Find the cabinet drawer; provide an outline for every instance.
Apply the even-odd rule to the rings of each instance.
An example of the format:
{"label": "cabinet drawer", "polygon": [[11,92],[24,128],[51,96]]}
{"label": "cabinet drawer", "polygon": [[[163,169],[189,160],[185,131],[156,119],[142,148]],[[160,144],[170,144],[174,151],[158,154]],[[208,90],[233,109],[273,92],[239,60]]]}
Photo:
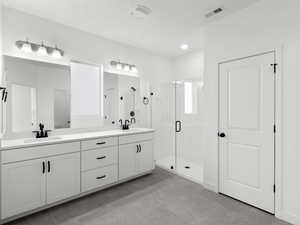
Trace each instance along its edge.
{"label": "cabinet drawer", "polygon": [[66,143],[49,145],[33,147],[25,148],[14,149],[3,151],[1,152],[2,164],[7,163],[22,161],[39,158],[43,158],[55,155],[59,155],[69,153],[75,152],[79,152],[80,150],[80,142],[73,142],[69,143]]}
{"label": "cabinet drawer", "polygon": [[100,148],[104,147],[113,146],[118,144],[118,138],[116,137],[112,137],[108,138],[101,138],[95,139],[84,141],[81,142],[81,148],[82,150],[86,150]]}
{"label": "cabinet drawer", "polygon": [[82,191],[84,192],[107,185],[112,183],[117,182],[118,176],[117,171],[117,167],[116,165],[112,165],[112,166],[105,167],[98,169],[82,172]]}
{"label": "cabinet drawer", "polygon": [[119,137],[119,143],[120,145],[123,144],[139,142],[153,139],[153,132],[149,133],[137,134],[122,136]]}
{"label": "cabinet drawer", "polygon": [[117,145],[112,147],[104,148],[86,151],[82,152],[82,171],[98,168],[114,164],[117,164],[118,158],[118,149]]}

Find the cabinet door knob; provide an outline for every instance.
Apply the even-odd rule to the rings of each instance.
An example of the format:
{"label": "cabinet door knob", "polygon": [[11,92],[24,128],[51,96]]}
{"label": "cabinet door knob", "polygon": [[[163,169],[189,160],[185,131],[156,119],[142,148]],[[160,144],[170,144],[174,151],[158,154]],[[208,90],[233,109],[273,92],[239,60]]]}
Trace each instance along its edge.
{"label": "cabinet door knob", "polygon": [[139,151],[139,145],[136,145],[137,149],[136,153],[140,152]]}
{"label": "cabinet door knob", "polygon": [[96,145],[102,145],[107,143],[105,142],[100,142],[96,143]]}
{"label": "cabinet door knob", "polygon": [[45,162],[43,160],[42,165],[42,172],[44,175],[45,171]]}
{"label": "cabinet door knob", "polygon": [[226,134],[222,132],[223,133],[219,133],[219,137],[223,138],[226,137]]}
{"label": "cabinet door knob", "polygon": [[142,150],[142,148],[140,144],[139,145],[140,151],[139,152],[143,151]]}

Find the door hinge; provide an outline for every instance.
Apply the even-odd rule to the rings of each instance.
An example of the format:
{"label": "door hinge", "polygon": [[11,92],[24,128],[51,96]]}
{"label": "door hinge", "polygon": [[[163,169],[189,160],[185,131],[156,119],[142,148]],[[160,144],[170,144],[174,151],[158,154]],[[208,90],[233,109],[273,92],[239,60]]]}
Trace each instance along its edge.
{"label": "door hinge", "polygon": [[277,68],[278,64],[276,63],[270,65],[273,66],[274,74],[276,74],[277,70]]}
{"label": "door hinge", "polygon": [[276,193],[276,185],[274,183],[273,188],[273,192]]}
{"label": "door hinge", "polygon": [[275,134],[276,132],[276,125],[273,125],[273,130]]}

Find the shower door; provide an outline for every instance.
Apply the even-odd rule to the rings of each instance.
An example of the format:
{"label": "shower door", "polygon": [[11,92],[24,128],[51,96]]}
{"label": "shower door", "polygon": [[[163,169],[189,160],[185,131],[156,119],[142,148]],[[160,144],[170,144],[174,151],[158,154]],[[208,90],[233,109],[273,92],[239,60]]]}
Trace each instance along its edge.
{"label": "shower door", "polygon": [[176,81],[162,85],[160,89],[160,96],[154,107],[161,113],[160,122],[156,127],[157,131],[156,132],[156,164],[162,168],[167,169],[187,178],[199,183],[202,183],[203,179],[203,145],[204,147],[203,116],[203,82],[196,80],[185,80],[183,81]]}
{"label": "shower door", "polygon": [[202,92],[203,85],[203,81],[193,80],[185,80],[183,81],[177,81],[175,85],[175,115],[176,119],[175,124],[175,129],[176,135],[175,141],[176,153],[175,155],[176,171],[179,175],[189,178],[196,182],[201,183],[203,182],[203,144],[204,140],[203,123],[203,90]]}

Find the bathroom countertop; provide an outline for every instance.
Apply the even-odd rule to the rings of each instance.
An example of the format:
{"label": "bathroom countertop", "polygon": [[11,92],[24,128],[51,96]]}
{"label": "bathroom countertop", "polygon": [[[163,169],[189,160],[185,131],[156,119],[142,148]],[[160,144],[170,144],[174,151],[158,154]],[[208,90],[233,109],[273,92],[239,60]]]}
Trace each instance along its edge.
{"label": "bathroom countertop", "polygon": [[154,129],[144,128],[131,128],[133,129],[125,130],[112,130],[108,131],[90,132],[79,133],[63,135],[51,136],[48,137],[50,138],[43,138],[39,139],[31,138],[13,139],[5,140],[1,140],[1,146],[0,151],[6,150],[27,147],[31,147],[43,145],[54,144],[77,141],[92,139],[99,138],[104,138],[109,137],[129,135],[147,133],[156,131]]}

